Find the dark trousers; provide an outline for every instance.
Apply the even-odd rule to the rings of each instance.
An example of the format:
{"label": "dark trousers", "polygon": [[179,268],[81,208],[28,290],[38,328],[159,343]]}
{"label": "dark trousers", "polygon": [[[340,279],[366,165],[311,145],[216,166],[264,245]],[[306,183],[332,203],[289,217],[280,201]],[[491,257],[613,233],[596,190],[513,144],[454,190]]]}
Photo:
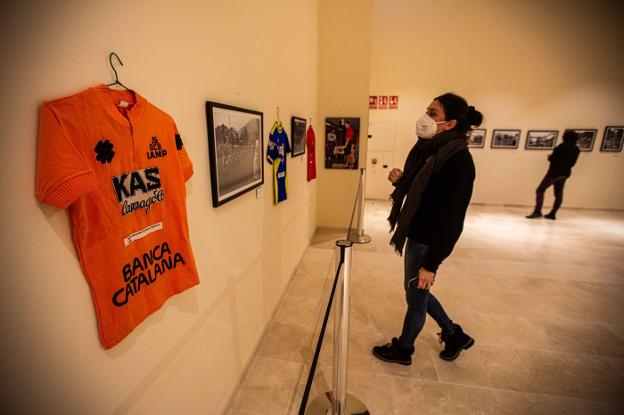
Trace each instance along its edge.
{"label": "dark trousers", "polygon": [[405,348],[411,348],[424,325],[427,313],[433,318],[444,332],[449,333],[453,332],[454,325],[446,313],[444,309],[436,297],[427,290],[417,288],[419,271],[429,250],[429,246],[417,243],[407,238],[404,265],[405,272],[404,279],[404,286],[406,291],[407,309],[404,321],[402,333],[399,339],[399,345]]}
{"label": "dark trousers", "polygon": [[544,200],[544,193],[550,186],[554,186],[554,191],[555,201],[551,211],[554,215],[561,206],[563,199],[563,192],[565,183],[568,177],[566,176],[558,175],[547,173],[536,190],[536,197],[535,212],[540,213],[542,209]]}

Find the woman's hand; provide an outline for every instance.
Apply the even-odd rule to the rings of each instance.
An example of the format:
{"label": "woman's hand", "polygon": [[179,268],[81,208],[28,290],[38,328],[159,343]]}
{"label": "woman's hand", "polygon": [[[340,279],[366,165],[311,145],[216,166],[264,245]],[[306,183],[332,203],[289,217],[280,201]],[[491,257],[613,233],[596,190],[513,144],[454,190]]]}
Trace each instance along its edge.
{"label": "woman's hand", "polygon": [[396,168],[393,168],[390,172],[388,176],[388,180],[393,184],[395,184],[399,181],[403,174],[403,173],[400,169]]}
{"label": "woman's hand", "polygon": [[435,273],[432,272],[427,270],[426,269],[421,267],[419,270],[419,276],[417,288],[420,289],[424,289],[428,290],[431,288],[435,281]]}

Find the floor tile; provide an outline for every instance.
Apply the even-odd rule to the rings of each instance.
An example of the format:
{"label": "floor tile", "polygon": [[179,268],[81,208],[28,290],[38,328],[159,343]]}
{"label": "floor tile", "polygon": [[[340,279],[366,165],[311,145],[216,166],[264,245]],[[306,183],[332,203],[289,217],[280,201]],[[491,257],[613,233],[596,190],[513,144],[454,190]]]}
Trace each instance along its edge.
{"label": "floor tile", "polygon": [[610,402],[622,402],[621,394],[624,389],[624,378],[610,365],[606,359],[584,355],[535,351],[475,345],[454,362],[446,362],[439,359],[435,361],[436,372],[442,382],[511,390],[520,392],[541,393],[558,396]]}
{"label": "floor tile", "polygon": [[[624,213],[562,209],[557,222],[525,220],[526,208],[470,205],[463,233],[451,256],[442,263],[432,291],[454,322],[475,338],[476,344],[451,363],[437,357],[443,346],[439,341],[437,323],[428,317],[416,343],[411,367],[381,362],[372,355],[371,349],[400,334],[406,307],[403,285],[403,260],[389,244],[387,217],[389,201],[367,201],[364,231],[374,239],[369,245],[354,245],[350,292],[348,391],[364,402],[372,414],[392,415],[415,414],[538,414],[542,415],[595,414],[607,415],[624,413],[624,246]],[[334,241],[345,236],[344,230],[319,227],[296,270],[251,363],[228,408],[227,415],[297,414],[335,274],[337,253]],[[331,313],[309,398],[326,395],[332,387],[333,343],[334,325]]]}

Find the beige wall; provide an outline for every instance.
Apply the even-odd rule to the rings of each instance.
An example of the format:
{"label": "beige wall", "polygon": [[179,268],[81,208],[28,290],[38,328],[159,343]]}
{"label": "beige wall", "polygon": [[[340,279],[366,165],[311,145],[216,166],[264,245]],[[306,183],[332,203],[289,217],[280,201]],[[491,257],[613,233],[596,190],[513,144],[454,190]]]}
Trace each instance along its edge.
{"label": "beige wall", "polygon": [[[368,105],[372,11],[372,0],[321,0],[319,26],[319,120],[324,123],[325,117],[360,117],[360,167],[365,167],[368,118]],[[360,170],[340,170],[324,169],[324,125],[317,129],[319,194],[318,203],[318,216],[319,226],[344,228],[348,227],[357,191]]]}
{"label": "beige wall", "polygon": [[[565,128],[597,128],[598,134],[593,153],[582,153],[566,188],[564,206],[575,207],[624,209],[624,154],[600,153],[599,148],[606,125],[624,125],[624,42],[624,31],[621,24],[624,8],[613,1],[502,1],[498,0],[419,2],[404,0],[376,0],[374,8],[371,78],[371,95],[400,95],[399,111],[371,111],[371,130],[376,133],[368,146],[390,153],[391,165],[401,167],[414,139],[415,121],[434,97],[448,91],[460,94],[484,113],[487,132],[486,148],[471,150],[478,170],[473,202],[527,205],[533,204],[535,189],[547,169],[546,151],[528,151],[523,149],[528,129],[557,129],[562,134]],[[496,128],[522,129],[522,138],[519,150],[494,150],[489,148],[492,131]],[[384,182],[380,180],[370,186],[376,197],[385,197],[391,190]],[[549,191],[546,204],[553,199]]]}
{"label": "beige wall", "polygon": [[[306,182],[306,163],[300,158],[288,160],[290,192],[288,201],[278,207],[272,206],[270,171],[265,165],[264,199],[258,200],[252,192],[216,209],[212,208],[204,102],[208,99],[265,112],[265,141],[275,116],[275,107],[280,105],[282,119],[290,126],[290,114],[312,118],[318,126],[318,1],[173,1],[42,2],[3,2],[2,9],[2,146],[0,157],[4,187],[1,228],[2,276],[2,330],[3,410],[15,413],[94,414],[126,413],[139,414],[218,414],[235,386],[316,226],[317,182]],[[111,351],[104,351],[99,344],[92,302],[72,244],[67,212],[36,203],[34,189],[38,103],[111,80],[107,59],[110,50],[117,51],[126,65],[120,69],[121,80],[175,118],[195,167],[195,175],[187,185],[190,233],[201,281],[200,286],[175,297]]]}

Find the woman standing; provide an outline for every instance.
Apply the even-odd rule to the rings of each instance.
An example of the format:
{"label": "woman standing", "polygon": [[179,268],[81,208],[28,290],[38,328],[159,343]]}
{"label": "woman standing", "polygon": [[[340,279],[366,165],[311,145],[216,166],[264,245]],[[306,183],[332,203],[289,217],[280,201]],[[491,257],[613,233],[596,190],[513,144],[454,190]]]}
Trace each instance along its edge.
{"label": "woman standing", "polygon": [[393,168],[388,178],[396,188],[392,194],[393,206],[388,220],[394,233],[390,242],[400,255],[405,247],[404,270],[404,287],[406,291],[407,309],[401,335],[385,345],[373,347],[373,354],[381,360],[408,365],[414,352],[414,343],[424,324],[427,313],[431,315],[441,328],[441,340],[446,344],[439,356],[445,360],[455,360],[462,350],[470,348],[475,342],[458,324],[453,323],[436,297],[430,292],[439,265],[450,254],[462,231],[465,215],[472,193],[475,171],[473,160],[467,146],[467,134],[473,126],[481,125],[482,115],[462,98],[449,92],[434,99],[416,123],[416,132],[419,139],[410,152],[403,171]]}

